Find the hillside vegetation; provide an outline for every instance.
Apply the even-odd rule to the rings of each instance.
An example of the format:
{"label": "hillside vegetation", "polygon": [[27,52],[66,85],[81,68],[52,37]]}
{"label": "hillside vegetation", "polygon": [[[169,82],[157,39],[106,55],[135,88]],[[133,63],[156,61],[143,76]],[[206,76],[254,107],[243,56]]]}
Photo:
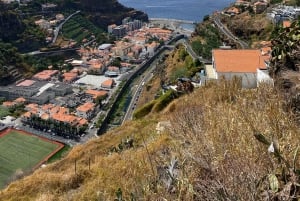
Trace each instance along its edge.
{"label": "hillside vegetation", "polygon": [[[222,81],[218,84],[212,83],[172,102],[160,114],[151,114],[142,119],[130,122],[83,145],[74,147],[65,159],[38,170],[32,175],[10,185],[0,193],[2,200],[113,200],[178,200],[263,200],[266,196],[273,200],[290,197],[294,193],[299,196],[299,190],[296,185],[299,181],[298,170],[299,166],[298,149],[300,129],[294,121],[290,112],[276,90],[266,87],[262,87],[255,90],[244,90],[239,87],[239,81]],[[160,133],[155,129],[160,121]]]}

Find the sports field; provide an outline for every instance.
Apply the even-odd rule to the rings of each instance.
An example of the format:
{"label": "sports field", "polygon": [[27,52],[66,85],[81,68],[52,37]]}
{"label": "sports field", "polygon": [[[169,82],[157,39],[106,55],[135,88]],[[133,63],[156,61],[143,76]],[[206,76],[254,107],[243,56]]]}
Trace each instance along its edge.
{"label": "sports field", "polygon": [[9,129],[0,133],[0,188],[2,188],[7,182],[15,173],[18,170],[27,171],[32,169],[40,165],[47,160],[58,151],[64,147],[64,145],[60,143],[56,142],[43,138],[21,131],[13,129]]}

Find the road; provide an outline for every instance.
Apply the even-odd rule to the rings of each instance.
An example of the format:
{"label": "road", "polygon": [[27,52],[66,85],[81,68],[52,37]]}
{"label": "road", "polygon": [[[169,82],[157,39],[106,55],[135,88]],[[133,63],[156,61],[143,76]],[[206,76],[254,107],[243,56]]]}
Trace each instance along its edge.
{"label": "road", "polygon": [[210,64],[211,62],[211,60],[205,59],[200,56],[197,55],[192,48],[186,39],[181,39],[183,40],[178,41],[178,43],[182,43],[185,46],[186,50],[193,59],[194,60],[199,59],[199,61],[205,64]]}
{"label": "road", "polygon": [[146,73],[135,87],[134,88],[136,89],[133,89],[134,93],[131,100],[126,112],[123,119],[122,124],[126,123],[124,122],[132,119],[133,113],[136,107],[136,104],[139,98],[145,84],[146,83],[152,78],[153,74],[151,72],[153,68],[153,66],[150,71],[146,71]]}
{"label": "road", "polygon": [[62,49],[50,51],[41,51],[39,50],[27,53],[21,54],[24,55],[30,55],[34,56],[35,55],[48,54],[52,54],[61,52],[74,51],[80,49],[78,48],[65,48],[67,49]]}
{"label": "road", "polygon": [[227,37],[231,39],[235,42],[240,45],[242,49],[246,49],[249,48],[248,44],[245,42],[241,40],[233,34],[232,33],[220,20],[220,13],[216,13],[218,14],[213,15],[213,20],[216,25],[220,31],[226,35]]}
{"label": "road", "polygon": [[75,15],[81,12],[82,11],[77,11],[75,12],[69,16],[61,23],[54,29],[54,36],[52,42],[52,44],[55,44],[56,41],[61,28],[62,28],[63,25],[71,18]]}

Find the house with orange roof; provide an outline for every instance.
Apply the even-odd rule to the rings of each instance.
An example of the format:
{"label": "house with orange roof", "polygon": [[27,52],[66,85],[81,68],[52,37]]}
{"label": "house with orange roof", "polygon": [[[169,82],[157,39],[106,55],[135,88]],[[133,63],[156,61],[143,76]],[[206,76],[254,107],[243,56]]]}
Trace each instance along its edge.
{"label": "house with orange roof", "polygon": [[63,74],[64,79],[62,80],[67,83],[71,83],[75,81],[77,79],[78,75],[77,73],[73,72],[67,72]]}
{"label": "house with orange roof", "polygon": [[3,106],[9,108],[15,107],[16,106],[23,105],[26,101],[27,100],[22,97],[20,97],[18,98],[13,101],[6,101],[2,103]]}
{"label": "house with orange roof", "polygon": [[111,89],[114,87],[115,83],[114,79],[109,79],[105,80],[105,81],[101,83],[101,86],[102,88]]}
{"label": "house with orange roof", "polygon": [[52,119],[56,121],[61,122],[72,125],[73,126],[75,126],[77,123],[77,117],[73,115],[66,114],[62,114],[56,113],[52,115]]}
{"label": "house with orange roof", "polygon": [[87,119],[91,119],[94,116],[95,104],[90,102],[87,102],[83,104],[76,108],[76,115],[83,118]]}
{"label": "house with orange roof", "polygon": [[268,75],[267,67],[268,63],[261,54],[261,50],[232,50],[216,49],[212,51],[212,57],[214,74],[216,79],[220,79],[222,76],[226,79],[231,79],[237,77],[241,79],[241,83],[243,88],[253,88],[257,87],[259,82],[268,82],[272,80]]}
{"label": "house with orange roof", "polygon": [[241,12],[240,11],[237,7],[231,7],[225,11],[225,13],[232,16],[237,15]]}
{"label": "house with orange roof", "polygon": [[85,92],[85,93],[92,96],[95,101],[98,97],[106,97],[108,94],[108,92],[103,90],[94,90],[90,89]]}
{"label": "house with orange roof", "polygon": [[7,108],[11,108],[16,106],[16,103],[12,101],[6,101],[2,103],[3,106]]}
{"label": "house with orange roof", "polygon": [[242,6],[249,7],[250,6],[250,2],[248,1],[240,0],[236,0],[235,5],[236,6]]}
{"label": "house with orange roof", "polygon": [[267,9],[268,5],[268,4],[267,2],[257,1],[257,2],[253,4],[253,9],[256,14],[259,14],[263,12]]}
{"label": "house with orange roof", "polygon": [[22,97],[20,97],[14,100],[14,102],[16,102],[18,104],[24,104],[26,101],[26,99]]}
{"label": "house with orange roof", "polygon": [[25,107],[26,112],[27,111],[38,110],[38,106],[39,108],[38,104],[34,103],[29,103],[31,104],[27,104]]}
{"label": "house with orange roof", "polygon": [[94,72],[101,74],[103,74],[105,70],[105,66],[101,60],[99,59],[92,59],[87,63],[88,65],[90,70],[92,70]]}
{"label": "house with orange roof", "polygon": [[38,73],[33,76],[34,79],[41,81],[47,81],[51,80],[51,79],[54,75],[58,74],[58,70],[45,70],[43,71]]}
{"label": "house with orange roof", "polygon": [[153,56],[155,52],[155,51],[158,47],[159,45],[160,44],[154,41],[150,44],[148,44],[146,45],[148,54],[150,55],[148,56]]}

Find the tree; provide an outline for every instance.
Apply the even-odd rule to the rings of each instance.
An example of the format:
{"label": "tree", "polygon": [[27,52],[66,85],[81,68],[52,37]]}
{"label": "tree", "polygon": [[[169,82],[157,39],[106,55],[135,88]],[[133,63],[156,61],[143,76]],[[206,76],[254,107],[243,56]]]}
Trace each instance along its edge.
{"label": "tree", "polygon": [[211,18],[210,17],[209,15],[205,15],[203,18],[203,21],[207,21]]}

